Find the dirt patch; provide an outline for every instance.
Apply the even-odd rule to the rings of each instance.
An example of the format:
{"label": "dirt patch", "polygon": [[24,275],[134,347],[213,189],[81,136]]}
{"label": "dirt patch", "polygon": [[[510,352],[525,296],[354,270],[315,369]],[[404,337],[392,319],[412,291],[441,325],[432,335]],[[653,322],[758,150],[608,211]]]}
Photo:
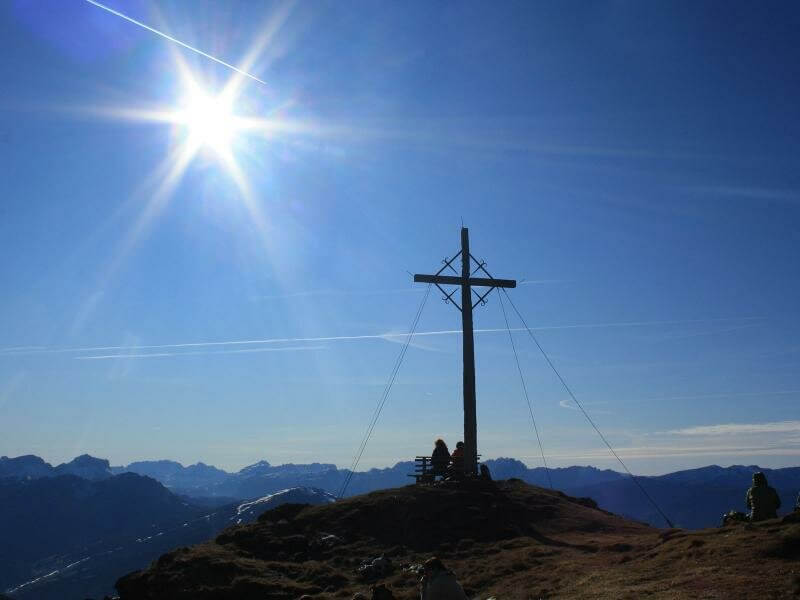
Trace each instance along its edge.
{"label": "dirt patch", "polygon": [[766,545],[761,554],[766,557],[791,560],[800,558],[800,533],[794,533],[781,536],[773,542]]}

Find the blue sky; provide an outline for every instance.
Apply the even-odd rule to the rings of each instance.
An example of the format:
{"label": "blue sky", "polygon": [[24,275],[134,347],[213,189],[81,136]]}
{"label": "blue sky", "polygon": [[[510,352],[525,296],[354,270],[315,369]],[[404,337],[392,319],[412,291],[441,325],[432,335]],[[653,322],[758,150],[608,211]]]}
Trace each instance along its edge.
{"label": "blue sky", "polygon": [[[186,93],[186,72],[212,96],[224,89],[235,73],[81,0],[52,3],[11,0],[0,5],[0,282],[0,455],[34,453],[56,463],[86,451],[118,463],[167,457],[235,469],[263,458],[275,463],[320,460],[348,467],[400,349],[399,337],[181,346],[211,342],[374,336],[407,331],[424,291],[407,273],[436,271],[442,258],[458,250],[461,220],[470,228],[473,251],[496,276],[525,280],[511,296],[578,397],[634,471],[648,474],[707,464],[795,465],[800,454],[800,326],[797,242],[800,225],[800,80],[796,75],[800,13],[795,3],[670,2],[368,3],[112,2],[108,5],[254,74],[267,85],[239,77],[233,107],[239,117],[270,124],[269,131],[240,131],[230,144],[236,172],[211,148],[203,147],[165,184],[190,133],[179,124],[138,117],[176,110]],[[424,452],[440,434],[452,444],[461,437],[461,353],[459,335],[443,334],[416,338],[360,466],[385,466]],[[484,457],[515,456],[533,466],[541,463],[506,333],[476,333],[479,448]],[[616,466],[599,439],[571,404],[529,338],[518,332],[516,341],[549,464]],[[423,333],[459,329],[459,314],[432,293],[418,327]],[[475,314],[477,328],[504,328],[496,295]]]}

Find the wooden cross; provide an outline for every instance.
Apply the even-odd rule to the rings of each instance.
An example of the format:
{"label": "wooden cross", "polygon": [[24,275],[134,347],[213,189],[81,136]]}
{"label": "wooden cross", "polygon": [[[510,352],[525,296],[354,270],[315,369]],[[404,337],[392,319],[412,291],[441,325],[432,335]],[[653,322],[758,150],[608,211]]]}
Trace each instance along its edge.
{"label": "wooden cross", "polygon": [[[414,274],[414,281],[436,285],[445,296],[444,301],[453,303],[460,311],[462,316],[463,353],[463,393],[464,415],[464,470],[467,475],[477,475],[477,432],[473,320],[473,309],[480,304],[484,304],[487,296],[494,288],[516,288],[516,280],[494,279],[485,268],[485,263],[476,259],[470,254],[468,228],[461,227],[461,250],[452,258],[444,260],[444,266],[434,275]],[[460,305],[453,297],[458,288],[449,293],[440,285],[455,285],[461,288],[461,300]],[[460,255],[461,259],[461,272],[460,277],[452,264]],[[489,287],[487,291],[481,295],[472,287]],[[454,272],[457,276],[441,275],[448,268]],[[479,270],[488,277],[473,277]],[[474,273],[472,269],[473,260],[476,266]],[[478,298],[473,304],[473,294]]]}

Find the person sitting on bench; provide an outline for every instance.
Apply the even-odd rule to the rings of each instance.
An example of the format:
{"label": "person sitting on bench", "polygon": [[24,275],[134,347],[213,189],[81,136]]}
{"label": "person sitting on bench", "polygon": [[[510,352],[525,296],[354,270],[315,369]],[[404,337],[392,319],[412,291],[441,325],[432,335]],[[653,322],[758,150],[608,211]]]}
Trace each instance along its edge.
{"label": "person sitting on bench", "polygon": [[445,476],[450,462],[450,454],[446,444],[441,438],[440,438],[435,441],[435,447],[431,456],[432,475],[436,476]]}
{"label": "person sitting on bench", "polygon": [[456,447],[451,456],[452,464],[451,468],[452,474],[456,477],[463,476],[464,466],[464,444],[462,440],[456,443]]}
{"label": "person sitting on bench", "polygon": [[757,472],[752,475],[753,485],[748,490],[746,496],[746,505],[751,511],[749,517],[751,521],[759,521],[777,518],[777,510],[781,505],[779,496],[774,488],[768,485],[766,477],[763,472]]}

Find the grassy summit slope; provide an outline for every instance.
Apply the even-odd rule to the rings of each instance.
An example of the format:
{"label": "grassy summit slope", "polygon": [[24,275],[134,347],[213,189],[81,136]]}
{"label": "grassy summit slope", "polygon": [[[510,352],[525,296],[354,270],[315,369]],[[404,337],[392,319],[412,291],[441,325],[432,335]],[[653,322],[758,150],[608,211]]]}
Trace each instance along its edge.
{"label": "grassy summit slope", "polygon": [[417,598],[417,575],[400,569],[402,563],[419,563],[435,553],[455,571],[470,597],[527,598],[745,598],[757,590],[760,597],[785,598],[800,590],[796,559],[800,556],[800,524],[773,522],[688,533],[678,530],[661,531],[594,508],[591,501],[576,499],[514,480],[492,484],[413,486],[380,491],[324,506],[285,505],[262,515],[257,523],[230,528],[208,543],[167,553],[146,570],[130,574],[118,582],[122,600],[296,599],[302,595],[348,598],[369,586],[355,574],[360,561],[386,553],[397,568],[384,579],[398,598]]}

